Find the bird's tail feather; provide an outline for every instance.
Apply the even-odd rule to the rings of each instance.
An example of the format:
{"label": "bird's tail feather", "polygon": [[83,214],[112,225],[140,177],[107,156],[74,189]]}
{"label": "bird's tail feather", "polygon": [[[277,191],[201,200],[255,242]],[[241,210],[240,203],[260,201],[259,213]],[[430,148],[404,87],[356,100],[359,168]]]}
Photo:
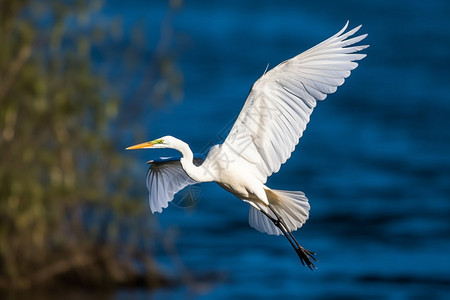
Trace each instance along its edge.
{"label": "bird's tail feather", "polygon": [[[304,193],[300,191],[286,191],[270,189],[266,189],[267,197],[270,205],[283,220],[287,227],[288,231],[294,231],[299,228],[305,223],[309,216],[309,211],[310,207],[307,199]],[[261,232],[273,235],[279,235],[283,233],[274,224],[271,220],[264,215],[261,211],[250,205],[249,218],[250,226]],[[266,206],[261,206],[260,209],[263,209],[266,214],[268,214],[274,218],[277,218],[272,211]]]}

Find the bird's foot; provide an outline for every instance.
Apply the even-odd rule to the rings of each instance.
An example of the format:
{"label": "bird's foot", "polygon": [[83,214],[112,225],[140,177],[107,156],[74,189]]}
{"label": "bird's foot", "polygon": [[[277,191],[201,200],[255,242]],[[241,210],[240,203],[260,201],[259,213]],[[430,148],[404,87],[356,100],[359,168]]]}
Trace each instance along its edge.
{"label": "bird's foot", "polygon": [[315,257],[313,257],[317,254],[300,246],[300,248],[295,249],[295,250],[299,257],[303,266],[306,266],[313,270],[318,268],[314,265],[313,261],[315,262],[317,261]]}

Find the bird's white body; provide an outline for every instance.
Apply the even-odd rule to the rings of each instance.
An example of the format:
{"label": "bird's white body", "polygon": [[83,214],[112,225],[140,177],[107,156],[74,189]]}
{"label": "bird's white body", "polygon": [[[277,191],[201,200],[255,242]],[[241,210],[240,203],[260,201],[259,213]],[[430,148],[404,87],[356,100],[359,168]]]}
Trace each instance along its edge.
{"label": "bird's white body", "polygon": [[348,22],[343,29],[328,39],[312,48],[280,64],[266,73],[255,82],[239,115],[227,138],[222,144],[212,147],[202,165],[195,164],[193,153],[186,143],[169,135],[156,140],[131,147],[126,149],[151,148],[170,148],[178,150],[183,156],[177,163],[172,160],[153,164],[150,168],[147,178],[147,184],[150,193],[149,198],[152,212],[160,212],[172,199],[174,194],[189,184],[212,181],[216,182],[226,190],[250,204],[249,221],[251,226],[262,232],[277,235],[283,233],[301,258],[310,268],[314,266],[311,261],[313,253],[300,246],[291,233],[302,226],[309,217],[309,202],[302,192],[281,191],[271,189],[265,185],[268,176],[279,171],[280,167],[290,156],[303,133],[317,102],[325,99],[328,94],[334,93],[337,89],[358,65],[355,61],[362,59],[366,55],[355,53],[368,47],[353,45],[365,38],[366,34],[350,38],[361,26],[345,32]]}
{"label": "bird's white body", "polygon": [[248,167],[241,167],[249,162],[244,161],[237,162],[233,161],[231,162],[225,159],[217,159],[223,154],[222,145],[216,145],[211,148],[205,161],[202,165],[196,166],[192,164],[193,154],[187,144],[171,136],[162,138],[167,142],[171,142],[172,148],[179,151],[183,155],[180,161],[182,168],[191,179],[197,182],[209,182],[213,181],[217,183],[223,188],[242,200],[247,201],[254,202],[259,200],[269,205],[264,190],[268,188],[259,180],[252,173]]}

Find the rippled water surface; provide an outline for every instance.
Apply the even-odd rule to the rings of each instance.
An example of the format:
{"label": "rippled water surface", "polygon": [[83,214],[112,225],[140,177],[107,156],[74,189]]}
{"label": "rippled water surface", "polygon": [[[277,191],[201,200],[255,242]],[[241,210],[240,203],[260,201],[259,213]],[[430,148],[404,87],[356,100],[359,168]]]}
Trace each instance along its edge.
{"label": "rippled water surface", "polygon": [[[318,270],[312,272],[301,266],[297,256],[284,238],[264,235],[248,227],[248,206],[214,184],[202,185],[197,205],[190,209],[171,206],[156,218],[165,235],[173,237],[172,252],[160,245],[154,245],[158,262],[168,273],[181,278],[185,285],[152,293],[141,291],[122,291],[116,294],[117,299],[153,297],[157,299],[178,299],[190,296],[201,299],[300,299],[412,298],[429,299],[450,297],[450,17],[450,1],[347,1],[274,1],[270,4],[260,1],[209,1],[202,3],[187,1],[174,18],[174,33],[181,46],[177,60],[184,74],[185,94],[183,102],[162,109],[148,121],[151,138],[171,134],[188,142],[195,152],[201,150],[224,131],[237,115],[253,82],[263,73],[268,63],[271,67],[334,34],[350,19],[350,27],[363,23],[362,33],[370,33],[366,41],[372,46],[364,52],[368,55],[339,90],[318,105],[296,151],[280,171],[269,179],[268,185],[273,188],[304,191],[310,200],[311,208],[310,220],[295,234],[301,244],[318,253]],[[166,5],[136,1],[118,2],[112,1],[104,12],[105,16],[122,14],[126,24],[145,17],[151,30],[159,30],[158,23],[164,14]],[[145,152],[138,158],[143,162],[157,154]],[[142,174],[136,178],[144,184],[145,168],[142,164]],[[176,261],[167,253],[178,253]]]}

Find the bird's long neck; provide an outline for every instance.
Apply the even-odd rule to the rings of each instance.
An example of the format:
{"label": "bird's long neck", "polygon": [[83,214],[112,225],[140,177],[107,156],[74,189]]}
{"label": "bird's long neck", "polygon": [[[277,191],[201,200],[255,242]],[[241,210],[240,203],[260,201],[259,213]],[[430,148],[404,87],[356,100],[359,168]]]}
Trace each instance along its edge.
{"label": "bird's long neck", "polygon": [[188,175],[191,178],[196,181],[201,182],[214,181],[210,173],[204,167],[200,166],[198,167],[194,165],[193,161],[194,157],[193,153],[188,144],[180,140],[180,142],[176,150],[177,150],[182,154],[182,158],[180,160],[182,166],[184,170]]}

